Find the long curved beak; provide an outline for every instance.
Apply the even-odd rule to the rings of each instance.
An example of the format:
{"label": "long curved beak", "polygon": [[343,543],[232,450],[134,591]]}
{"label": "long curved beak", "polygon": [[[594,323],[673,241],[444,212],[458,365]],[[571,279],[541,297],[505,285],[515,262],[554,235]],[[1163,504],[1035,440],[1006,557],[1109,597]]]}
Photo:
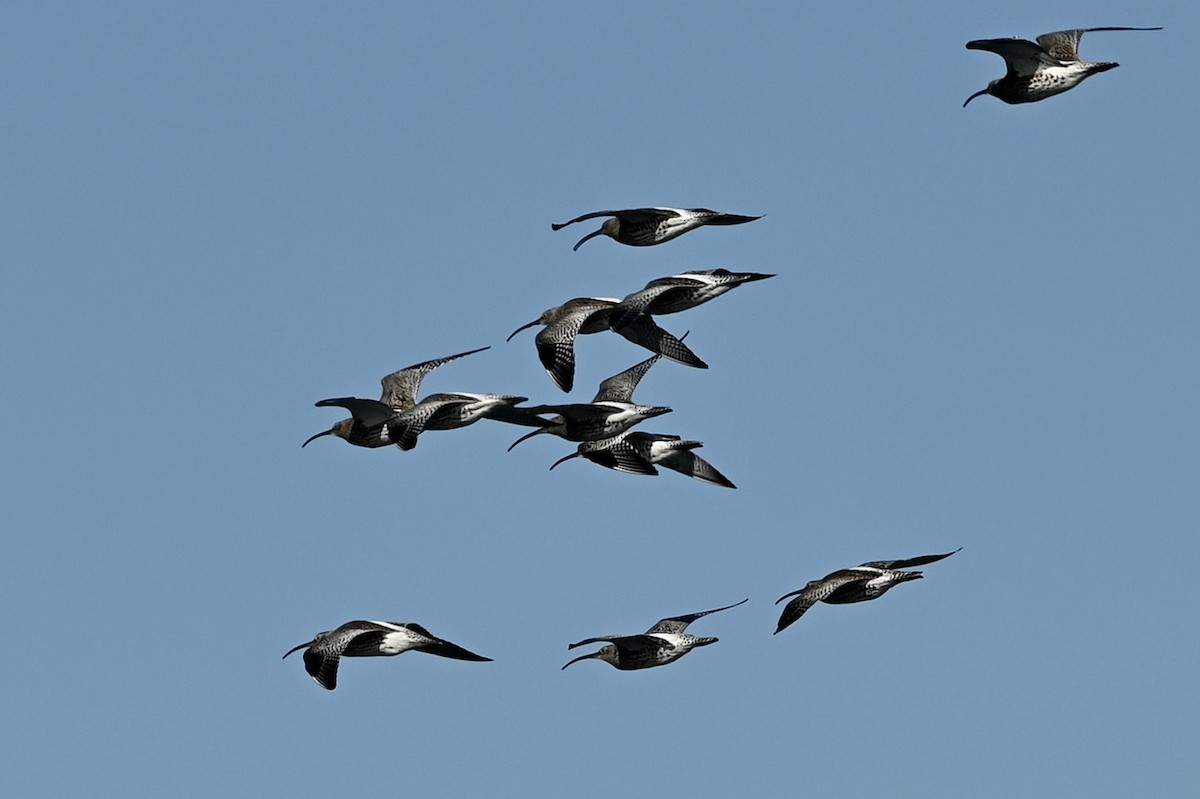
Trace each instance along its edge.
{"label": "long curved beak", "polygon": [[598,657],[598,652],[590,654],[581,656],[573,659],[564,665],[561,670],[565,670],[569,666],[573,664],[584,660],[591,659]]}
{"label": "long curved beak", "polygon": [[988,94],[990,93],[988,87],[971,95],[963,104],[963,109],[974,99],[979,96]]}
{"label": "long curved beak", "polygon": [[575,452],[559,459],[552,464],[549,468],[552,470],[559,465],[568,460],[575,458],[580,457],[580,452]]}
{"label": "long curved beak", "polygon": [[539,324],[540,319],[523,325],[515,330],[506,340],[506,342],[510,341],[518,333],[528,328]]}
{"label": "long curved beak", "polygon": [[510,451],[523,441],[524,441],[533,436],[546,432],[546,428],[539,428],[517,439],[507,450]]}
{"label": "long curved beak", "polygon": [[582,244],[591,239],[604,233],[603,227],[581,238],[573,247],[573,251],[577,251],[582,245]]}
{"label": "long curved beak", "polygon": [[302,448],[312,441],[316,439],[325,436],[334,434],[334,430],[332,427],[331,429],[321,432],[312,436],[308,439],[302,444]]}
{"label": "long curved beak", "polygon": [[778,605],[782,601],[791,597],[799,595],[805,589],[798,589],[798,590],[788,593],[779,598],[774,604]]}
{"label": "long curved beak", "polygon": [[311,646],[315,642],[315,638],[314,640],[301,644],[291,649],[283,655],[284,660],[291,654],[301,649],[304,649]]}

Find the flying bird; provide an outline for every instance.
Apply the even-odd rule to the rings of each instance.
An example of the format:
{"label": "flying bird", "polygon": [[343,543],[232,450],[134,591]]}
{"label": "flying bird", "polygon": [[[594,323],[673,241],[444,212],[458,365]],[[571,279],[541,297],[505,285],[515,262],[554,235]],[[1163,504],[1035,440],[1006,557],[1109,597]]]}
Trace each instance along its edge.
{"label": "flying bird", "polygon": [[341,657],[394,656],[410,650],[416,650],[443,657],[467,661],[488,662],[492,659],[478,655],[450,642],[436,637],[423,627],[414,623],[355,620],[346,623],[333,630],[319,633],[311,641],[298,645],[284,654],[284,658],[301,649],[306,649],[303,655],[306,672],[322,687],[332,691],[336,688],[338,665]]}
{"label": "flying bird", "polygon": [[611,438],[581,442],[576,452],[563,457],[551,465],[551,470],[568,460],[580,457],[607,468],[626,473],[653,476],[658,474],[657,466],[662,466],[701,481],[730,488],[737,487],[707,461],[695,454],[694,450],[703,446],[701,441],[683,440],[680,436],[634,431],[628,431]]}
{"label": "flying bird", "polygon": [[[539,325],[545,326],[534,339],[540,361],[554,382],[565,392],[571,392],[575,371],[575,337],[610,330],[609,315],[619,301],[614,298],[583,297],[573,299],[545,311],[536,319],[519,327],[508,336],[508,341],[527,328]],[[618,331],[621,335],[636,344],[677,362],[698,368],[708,368],[681,340],[660,327],[647,315],[632,320]]]}
{"label": "flying bird", "polygon": [[984,39],[967,42],[966,49],[991,51],[1004,58],[1008,70],[1003,77],[991,81],[986,88],[969,96],[963,105],[964,109],[975,97],[989,94],[1009,104],[1035,102],[1071,89],[1092,75],[1120,66],[1114,62],[1086,62],[1078,59],[1078,44],[1085,32],[1107,31],[1143,31],[1162,30],[1161,27],[1140,28],[1128,27],[1098,27],[1053,32],[1038,36],[1036,42],[1018,38]]}
{"label": "flying bird", "polygon": [[789,597],[795,597],[784,607],[775,632],[777,634],[799,619],[809,608],[819,601],[831,604],[846,604],[871,600],[881,596],[894,586],[903,582],[923,578],[920,571],[900,571],[906,568],[928,564],[944,559],[960,550],[947,553],[922,556],[906,559],[868,562],[856,567],[835,571],[818,580],[811,581],[803,588],[784,595],[775,604]]}
{"label": "flying bird", "polygon": [[654,625],[644,634],[623,636],[617,635],[588,638],[569,645],[568,650],[593,643],[608,642],[596,652],[575,658],[564,665],[563,670],[574,663],[588,659],[599,659],[607,662],[620,670],[634,670],[665,665],[674,662],[695,648],[715,643],[718,639],[714,637],[700,637],[685,633],[688,626],[699,618],[744,604],[748,598],[732,605],[707,611],[662,619]]}
{"label": "flying bird", "polygon": [[322,436],[335,435],[354,445],[373,448],[394,445],[405,451],[415,447],[420,433],[426,430],[447,430],[467,426],[483,418],[530,426],[541,426],[545,421],[514,406],[528,398],[520,396],[466,392],[438,393],[417,401],[416,396],[423,378],[437,367],[456,359],[488,349],[484,347],[407,367],[386,376],[381,380],[383,390],[379,401],[352,397],[331,398],[316,402],[316,407],[339,407],[351,412],[351,418],[339,421],[330,429],[311,436],[302,446]]}
{"label": "flying bird", "polygon": [[735,272],[722,268],[693,271],[652,280],[642,289],[626,296],[612,309],[609,318],[611,328],[618,331],[640,315],[662,315],[689,310],[718,297],[745,283],[766,279],[776,275],[750,272]]}
{"label": "flying bird", "polygon": [[599,229],[585,236],[576,243],[573,249],[577,251],[581,245],[590,239],[605,234],[620,243],[632,246],[651,246],[668,241],[696,228],[707,225],[736,225],[753,221],[762,217],[720,213],[704,208],[684,209],[654,207],[648,208],[603,211],[588,213],[561,224],[552,224],[552,230],[556,231],[574,223],[600,217],[609,217]]}
{"label": "flying bird", "polygon": [[553,418],[532,432],[519,438],[509,447],[509,451],[523,441],[537,434],[552,434],[574,442],[601,440],[619,435],[642,421],[671,411],[670,407],[641,405],[633,402],[633,393],[641,379],[661,356],[656,355],[602,381],[591,403],[530,406],[523,411],[532,414],[554,414]]}
{"label": "flying bird", "polygon": [[328,430],[313,435],[303,443],[302,448],[315,439],[328,435],[339,437],[356,446],[369,447],[382,447],[395,443],[393,436],[399,437],[404,425],[395,419],[400,413],[415,406],[417,402],[416,396],[423,378],[438,367],[457,359],[489,349],[485,347],[423,362],[395,371],[381,379],[382,393],[379,401],[349,397],[327,399],[316,402],[316,407],[340,407],[350,412],[353,418],[340,421]]}

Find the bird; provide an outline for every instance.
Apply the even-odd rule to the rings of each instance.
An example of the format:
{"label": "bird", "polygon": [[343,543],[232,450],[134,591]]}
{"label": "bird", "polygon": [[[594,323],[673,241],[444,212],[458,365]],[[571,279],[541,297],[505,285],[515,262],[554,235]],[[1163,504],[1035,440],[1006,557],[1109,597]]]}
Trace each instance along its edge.
{"label": "bird", "polygon": [[599,229],[585,236],[576,243],[572,250],[577,251],[583,243],[599,235],[606,235],[620,243],[632,246],[651,246],[666,242],[696,228],[707,225],[738,225],[756,220],[762,217],[720,213],[705,208],[683,209],[660,207],[601,211],[584,214],[564,223],[552,225],[552,230],[557,231],[574,223],[600,217],[613,217],[606,220]]}
{"label": "bird", "polygon": [[1099,31],[1145,31],[1162,30],[1161,27],[1138,28],[1134,27],[1099,27],[1051,32],[1037,37],[1036,43],[1015,37],[1009,38],[973,40],[966,44],[966,49],[990,51],[1005,59],[1007,71],[1003,77],[991,81],[986,88],[970,96],[963,104],[964,109],[975,97],[989,94],[1008,104],[1036,102],[1071,89],[1091,75],[1110,70],[1118,66],[1116,62],[1085,62],[1078,59],[1078,45],[1083,33]]}
{"label": "bird", "polygon": [[775,604],[789,597],[795,597],[784,607],[775,632],[777,634],[795,622],[812,606],[819,601],[831,604],[846,604],[877,599],[897,584],[924,577],[920,571],[900,571],[906,568],[923,565],[942,560],[960,551],[961,547],[951,552],[896,560],[872,561],[856,567],[843,569],[833,572],[818,580],[810,581],[804,588],[783,595]]}
{"label": "bird", "polygon": [[[572,391],[575,371],[575,356],[574,345],[576,336],[602,332],[610,329],[609,314],[619,301],[614,298],[592,297],[579,297],[547,310],[536,319],[514,330],[506,341],[510,341],[522,330],[539,325],[545,326],[534,338],[540,361],[556,385],[565,392]],[[677,362],[697,368],[707,368],[707,364],[697,357],[681,340],[660,327],[647,316],[641,316],[617,332],[636,344]]]}
{"label": "bird", "polygon": [[355,620],[341,625],[334,630],[318,633],[312,640],[294,647],[283,655],[284,659],[300,649],[306,649],[303,655],[306,672],[320,685],[330,691],[336,689],[338,665],[341,657],[394,656],[410,650],[415,650],[454,659],[489,663],[492,659],[479,655],[433,635],[417,623]]}
{"label": "bird", "polygon": [[633,402],[632,395],[641,379],[661,356],[654,355],[602,381],[592,403],[530,406],[523,411],[533,414],[555,414],[547,423],[514,441],[509,451],[523,441],[535,435],[546,433],[556,435],[570,441],[580,442],[606,439],[624,432],[645,419],[671,412],[669,407],[640,405]]}
{"label": "bird", "polygon": [[732,488],[737,486],[705,460],[693,452],[703,445],[701,441],[683,440],[680,436],[636,431],[628,431],[617,436],[597,441],[586,441],[579,444],[576,452],[563,457],[550,466],[551,470],[567,460],[581,457],[604,467],[627,473],[653,476],[658,474],[657,466],[661,466],[711,484]]}
{"label": "bird", "polygon": [[738,606],[747,602],[748,598],[732,605],[707,611],[661,619],[644,634],[623,636],[615,635],[588,638],[569,645],[568,649],[600,642],[608,643],[596,652],[575,658],[564,665],[562,671],[574,663],[588,659],[599,659],[607,662],[620,670],[634,670],[665,665],[674,662],[695,648],[715,643],[718,639],[714,637],[701,637],[688,634],[684,632],[691,623],[702,617]]}
{"label": "bird", "polygon": [[427,361],[396,371],[381,379],[382,393],[379,401],[352,397],[333,398],[317,401],[316,407],[341,407],[351,413],[351,418],[339,421],[330,429],[311,436],[301,447],[324,435],[335,435],[354,445],[375,448],[394,444],[402,450],[410,450],[416,446],[417,436],[425,430],[446,430],[466,426],[482,418],[489,418],[516,424],[539,426],[546,422],[533,415],[512,409],[529,398],[518,396],[461,392],[430,395],[418,402],[416,396],[423,378],[437,367],[456,359],[488,349],[484,347]]}
{"label": "bird", "polygon": [[338,436],[354,446],[381,447],[393,444],[392,435],[400,433],[394,417],[417,404],[416,396],[423,378],[438,367],[457,359],[486,350],[491,347],[483,347],[415,364],[396,371],[381,379],[382,393],[379,401],[349,397],[327,399],[316,402],[315,407],[341,407],[352,413],[352,418],[340,421],[328,430],[313,435],[303,443],[302,448],[316,439],[328,435]]}
{"label": "bird", "polygon": [[652,280],[642,289],[628,295],[613,307],[609,316],[609,326],[618,332],[639,315],[660,315],[680,312],[694,308],[727,292],[745,283],[771,278],[776,275],[750,272],[732,272],[723,268],[693,271]]}

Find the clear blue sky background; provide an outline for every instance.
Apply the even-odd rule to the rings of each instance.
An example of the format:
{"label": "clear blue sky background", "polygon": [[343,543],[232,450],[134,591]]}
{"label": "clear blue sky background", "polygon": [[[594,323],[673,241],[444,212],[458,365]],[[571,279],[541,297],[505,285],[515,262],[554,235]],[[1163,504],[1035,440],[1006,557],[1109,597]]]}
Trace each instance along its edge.
{"label": "clear blue sky background", "polygon": [[[25,3],[0,11],[0,210],[3,511],[0,793],[6,796],[603,795],[786,796],[852,793],[947,797],[1191,795],[1198,787],[1197,599],[1200,503],[1198,11],[1187,3],[1074,2],[835,4],[558,4],[534,9],[495,4]],[[660,362],[637,396],[676,409],[645,428],[704,440],[703,454],[740,486],[723,491],[669,472],[649,480],[574,461],[547,472],[573,445],[545,436],[504,451],[523,430],[493,423],[425,435],[412,453],[303,440],[341,417],[312,403],[328,396],[376,396],[381,375],[420,360],[492,345],[430,376],[424,389],[491,391],[562,401],[518,326],[571,296],[624,294],[661,275],[717,267],[779,274],[664,322],[712,365],[706,372]],[[1166,25],[1161,33],[1089,33],[1082,55],[1123,64],[1064,95],[1026,107],[964,98],[1004,72],[998,56],[964,50],[965,41],[1098,25]],[[463,663],[420,655],[344,662],[337,692],[317,688],[287,648],[354,617],[413,621],[496,662]],[[722,640],[666,668],[626,673],[589,661],[560,673],[571,640],[644,629],[658,619],[742,600],[750,602],[692,627]],[[647,205],[700,206],[766,218],[640,250],[600,238],[571,253],[588,226],[552,234],[550,224],[593,210]],[[776,597],[841,566],[964,548],[876,603],[819,607],[775,637]],[[614,335],[582,339],[575,401],[645,353]]]}

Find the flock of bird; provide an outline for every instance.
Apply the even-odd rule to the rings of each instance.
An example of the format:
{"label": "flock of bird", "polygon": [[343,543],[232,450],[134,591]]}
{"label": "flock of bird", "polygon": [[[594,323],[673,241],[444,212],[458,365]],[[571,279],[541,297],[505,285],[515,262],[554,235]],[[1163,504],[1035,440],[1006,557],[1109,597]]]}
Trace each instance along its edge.
{"label": "flock of bird", "polygon": [[[649,369],[662,357],[697,369],[708,367],[684,342],[687,333],[677,337],[660,326],[653,317],[690,310],[745,283],[775,277],[769,274],[710,269],[659,278],[623,298],[583,297],[568,300],[516,329],[507,340],[530,327],[543,326],[534,338],[539,360],[555,384],[566,393],[574,388],[576,336],[611,331],[655,354],[602,382],[592,402],[524,406],[525,396],[470,392],[435,393],[416,398],[423,378],[443,364],[489,349],[484,347],[418,363],[383,377],[380,400],[345,397],[317,401],[316,407],[340,407],[352,415],[304,441],[332,435],[356,446],[414,449],[421,432],[462,428],[484,419],[535,428],[508,447],[540,434],[550,434],[578,444],[576,451],[555,461],[550,469],[578,457],[617,471],[656,476],[660,466],[715,485],[736,488],[732,482],[694,452],[703,443],[678,436],[632,430],[639,422],[671,412],[668,406],[635,404],[632,393]],[[1100,27],[1046,33],[1034,42],[1018,38],[973,40],[965,47],[996,53],[1006,60],[1007,74],[967,98],[963,106],[985,93],[1009,104],[1036,102],[1075,87],[1089,76],[1118,67],[1114,62],[1085,62],[1077,57],[1082,34],[1099,31],[1151,31],[1163,28]],[[354,620],[288,650],[284,658],[302,649],[306,672],[323,688],[335,690],[341,657],[391,656],[414,650],[453,659],[482,662],[492,660],[436,636],[417,623]],[[832,572],[780,597],[776,604],[789,599],[778,618],[776,635],[796,622],[816,603],[847,604],[877,599],[896,585],[924,577],[913,568],[946,559],[960,550],[904,559],[872,561]],[[730,606],[661,619],[642,634],[593,636],[568,645],[569,649],[603,642],[599,650],[571,659],[562,668],[587,659],[600,659],[623,671],[666,665],[719,639],[686,633],[697,619],[745,604],[745,599]],[[573,249],[600,235],[630,246],[656,246],[703,226],[741,225],[762,218],[707,210],[657,207],[591,212],[551,227],[555,231],[582,221],[605,218],[600,228],[580,238]]]}

